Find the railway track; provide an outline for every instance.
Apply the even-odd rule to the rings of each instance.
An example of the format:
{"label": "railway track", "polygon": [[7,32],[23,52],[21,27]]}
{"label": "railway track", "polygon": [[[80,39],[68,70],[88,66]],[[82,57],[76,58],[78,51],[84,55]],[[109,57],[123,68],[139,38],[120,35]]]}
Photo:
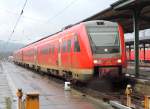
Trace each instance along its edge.
{"label": "railway track", "polygon": [[[86,95],[89,95],[95,98],[103,100],[105,102],[109,103],[109,101],[119,101],[121,104],[126,105],[126,96],[123,89],[121,92],[116,92],[118,91],[114,92],[104,92],[91,89],[88,89],[84,87],[85,88],[73,87],[76,89],[80,91]],[[143,95],[136,92],[135,91],[132,95],[132,107],[136,109],[143,109],[142,101],[144,100],[144,96]]]}
{"label": "railway track", "polygon": [[[74,84],[73,83],[71,87],[76,90],[84,94],[82,95],[85,96],[91,96],[97,99],[103,100],[105,102],[109,103],[109,101],[118,101],[122,104],[126,105],[126,98],[125,91],[125,87],[128,83],[132,83],[130,84],[134,85],[134,82],[129,79],[131,78],[128,78],[121,82],[125,82],[123,83],[118,84],[118,82],[116,83],[112,83],[115,84],[115,85],[110,84],[110,80],[109,82],[108,79],[102,81],[99,79],[93,79],[93,81],[92,81],[87,84],[80,83]],[[132,100],[132,104],[133,108],[138,109],[143,109],[142,101],[144,100],[144,95],[141,94],[134,91],[134,89],[133,88]],[[61,78],[54,76],[50,75],[50,76],[46,74],[42,73],[38,73],[42,76],[45,76],[50,77],[48,78],[60,84],[64,84],[64,82],[65,80]],[[35,73],[37,73],[36,71]]]}

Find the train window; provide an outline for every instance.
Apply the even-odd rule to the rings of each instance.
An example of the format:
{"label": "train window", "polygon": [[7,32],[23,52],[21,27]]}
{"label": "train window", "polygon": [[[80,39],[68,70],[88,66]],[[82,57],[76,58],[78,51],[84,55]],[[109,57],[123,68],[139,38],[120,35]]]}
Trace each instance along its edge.
{"label": "train window", "polygon": [[72,51],[71,50],[71,40],[66,41],[68,42],[67,45],[68,43],[67,48],[68,46],[68,52]]}
{"label": "train window", "polygon": [[67,46],[66,47],[67,43],[65,40],[62,45],[63,48],[62,49],[63,52],[66,52],[67,50],[66,48]]}
{"label": "train window", "polygon": [[34,51],[32,50],[31,50],[27,52],[26,56],[30,56],[34,55]]}
{"label": "train window", "polygon": [[52,50],[51,49],[51,45],[49,45],[49,51],[50,55]]}
{"label": "train window", "polygon": [[52,46],[52,51],[51,49],[52,54],[54,54],[55,48],[55,46]]}
{"label": "train window", "polygon": [[41,54],[48,54],[49,52],[49,47],[44,47],[46,48],[42,48],[41,52],[43,53]]}
{"label": "train window", "polygon": [[80,52],[80,48],[78,39],[77,34],[74,39],[74,52]]}

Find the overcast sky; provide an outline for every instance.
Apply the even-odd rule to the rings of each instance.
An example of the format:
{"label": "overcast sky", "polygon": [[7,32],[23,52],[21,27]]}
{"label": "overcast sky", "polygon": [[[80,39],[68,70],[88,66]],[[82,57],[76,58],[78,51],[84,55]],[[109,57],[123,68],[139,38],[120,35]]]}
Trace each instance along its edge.
{"label": "overcast sky", "polygon": [[13,29],[21,11],[25,2],[25,0],[0,0],[0,40],[5,40],[6,42],[9,38],[11,39],[8,41],[14,42],[25,43],[29,43],[36,40],[53,33],[60,30],[62,28],[67,25],[75,23],[81,21],[81,20],[93,15],[109,7],[112,3],[116,1],[117,0],[27,0],[27,3],[24,9],[24,12],[11,38],[10,38],[10,35],[13,30]]}

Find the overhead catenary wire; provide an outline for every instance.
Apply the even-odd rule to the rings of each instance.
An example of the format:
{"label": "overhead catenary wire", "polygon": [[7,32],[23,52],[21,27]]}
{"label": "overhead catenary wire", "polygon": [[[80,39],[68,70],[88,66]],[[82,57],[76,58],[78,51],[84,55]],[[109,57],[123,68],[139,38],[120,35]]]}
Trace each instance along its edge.
{"label": "overhead catenary wire", "polygon": [[[55,14],[55,15],[48,19],[45,23],[49,23],[53,21],[53,19],[54,19],[63,13],[69,8],[71,7],[69,6],[75,5],[73,4],[79,0],[72,0],[72,1],[68,3],[68,5],[64,7],[64,8]],[[56,33],[57,33],[57,32],[56,31]]]}
{"label": "overhead catenary wire", "polygon": [[23,15],[24,9],[27,3],[27,0],[25,0],[25,4],[24,2],[22,9],[16,22],[11,33],[10,34],[10,35],[7,41],[6,42],[6,46],[8,44],[12,37],[14,33],[17,26],[18,25],[22,15]]}
{"label": "overhead catenary wire", "polygon": [[51,18],[47,20],[47,22],[51,22],[51,21],[63,13],[69,8],[70,8],[70,5],[71,7],[74,3],[78,1],[79,0],[73,0],[69,3],[68,4],[68,5],[61,10],[52,17]]}
{"label": "overhead catenary wire", "polygon": [[[28,16],[22,15],[23,18],[28,19],[35,22],[39,22],[37,23],[41,22],[42,25],[45,21],[35,18],[30,17]],[[3,12],[8,13],[6,14],[11,14],[17,16],[18,16],[18,13],[16,13],[7,9],[1,8],[0,6],[0,13]]]}
{"label": "overhead catenary wire", "polygon": [[[58,12],[52,17],[48,19],[45,23],[49,23],[53,21],[53,19],[54,19],[63,13],[69,8],[71,7],[69,6],[75,5],[73,4],[79,0],[72,0],[72,1],[68,3],[68,5],[63,8],[63,9]],[[43,24],[44,24],[44,23],[43,22]],[[27,37],[27,39],[28,39],[28,38]]]}
{"label": "overhead catenary wire", "polygon": [[[25,6],[26,6],[27,2],[27,0],[25,0],[25,2],[23,6],[19,16],[15,24],[11,33],[10,32],[10,36],[6,42],[7,45],[10,41],[15,31],[15,29],[16,29],[23,14]],[[55,18],[62,14],[62,12],[63,14],[65,10],[66,10],[76,2],[78,0],[73,0],[69,3],[67,3],[69,4],[57,13],[51,18],[46,21],[49,22],[50,20],[50,22]]]}

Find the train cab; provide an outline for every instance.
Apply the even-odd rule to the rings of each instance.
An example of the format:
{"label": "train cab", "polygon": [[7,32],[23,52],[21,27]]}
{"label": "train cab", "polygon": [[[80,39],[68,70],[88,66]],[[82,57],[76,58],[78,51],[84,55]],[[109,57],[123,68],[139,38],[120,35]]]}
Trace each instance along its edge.
{"label": "train cab", "polygon": [[102,74],[103,75],[107,74],[108,75],[112,70],[117,69],[118,71],[115,70],[115,72],[123,73],[122,72],[122,68],[125,67],[125,51],[124,38],[123,34],[122,29],[119,25],[118,23],[115,23],[107,21],[91,21],[86,23],[86,27],[89,40],[89,41],[91,48],[93,59],[93,64],[95,72],[98,72]]}

